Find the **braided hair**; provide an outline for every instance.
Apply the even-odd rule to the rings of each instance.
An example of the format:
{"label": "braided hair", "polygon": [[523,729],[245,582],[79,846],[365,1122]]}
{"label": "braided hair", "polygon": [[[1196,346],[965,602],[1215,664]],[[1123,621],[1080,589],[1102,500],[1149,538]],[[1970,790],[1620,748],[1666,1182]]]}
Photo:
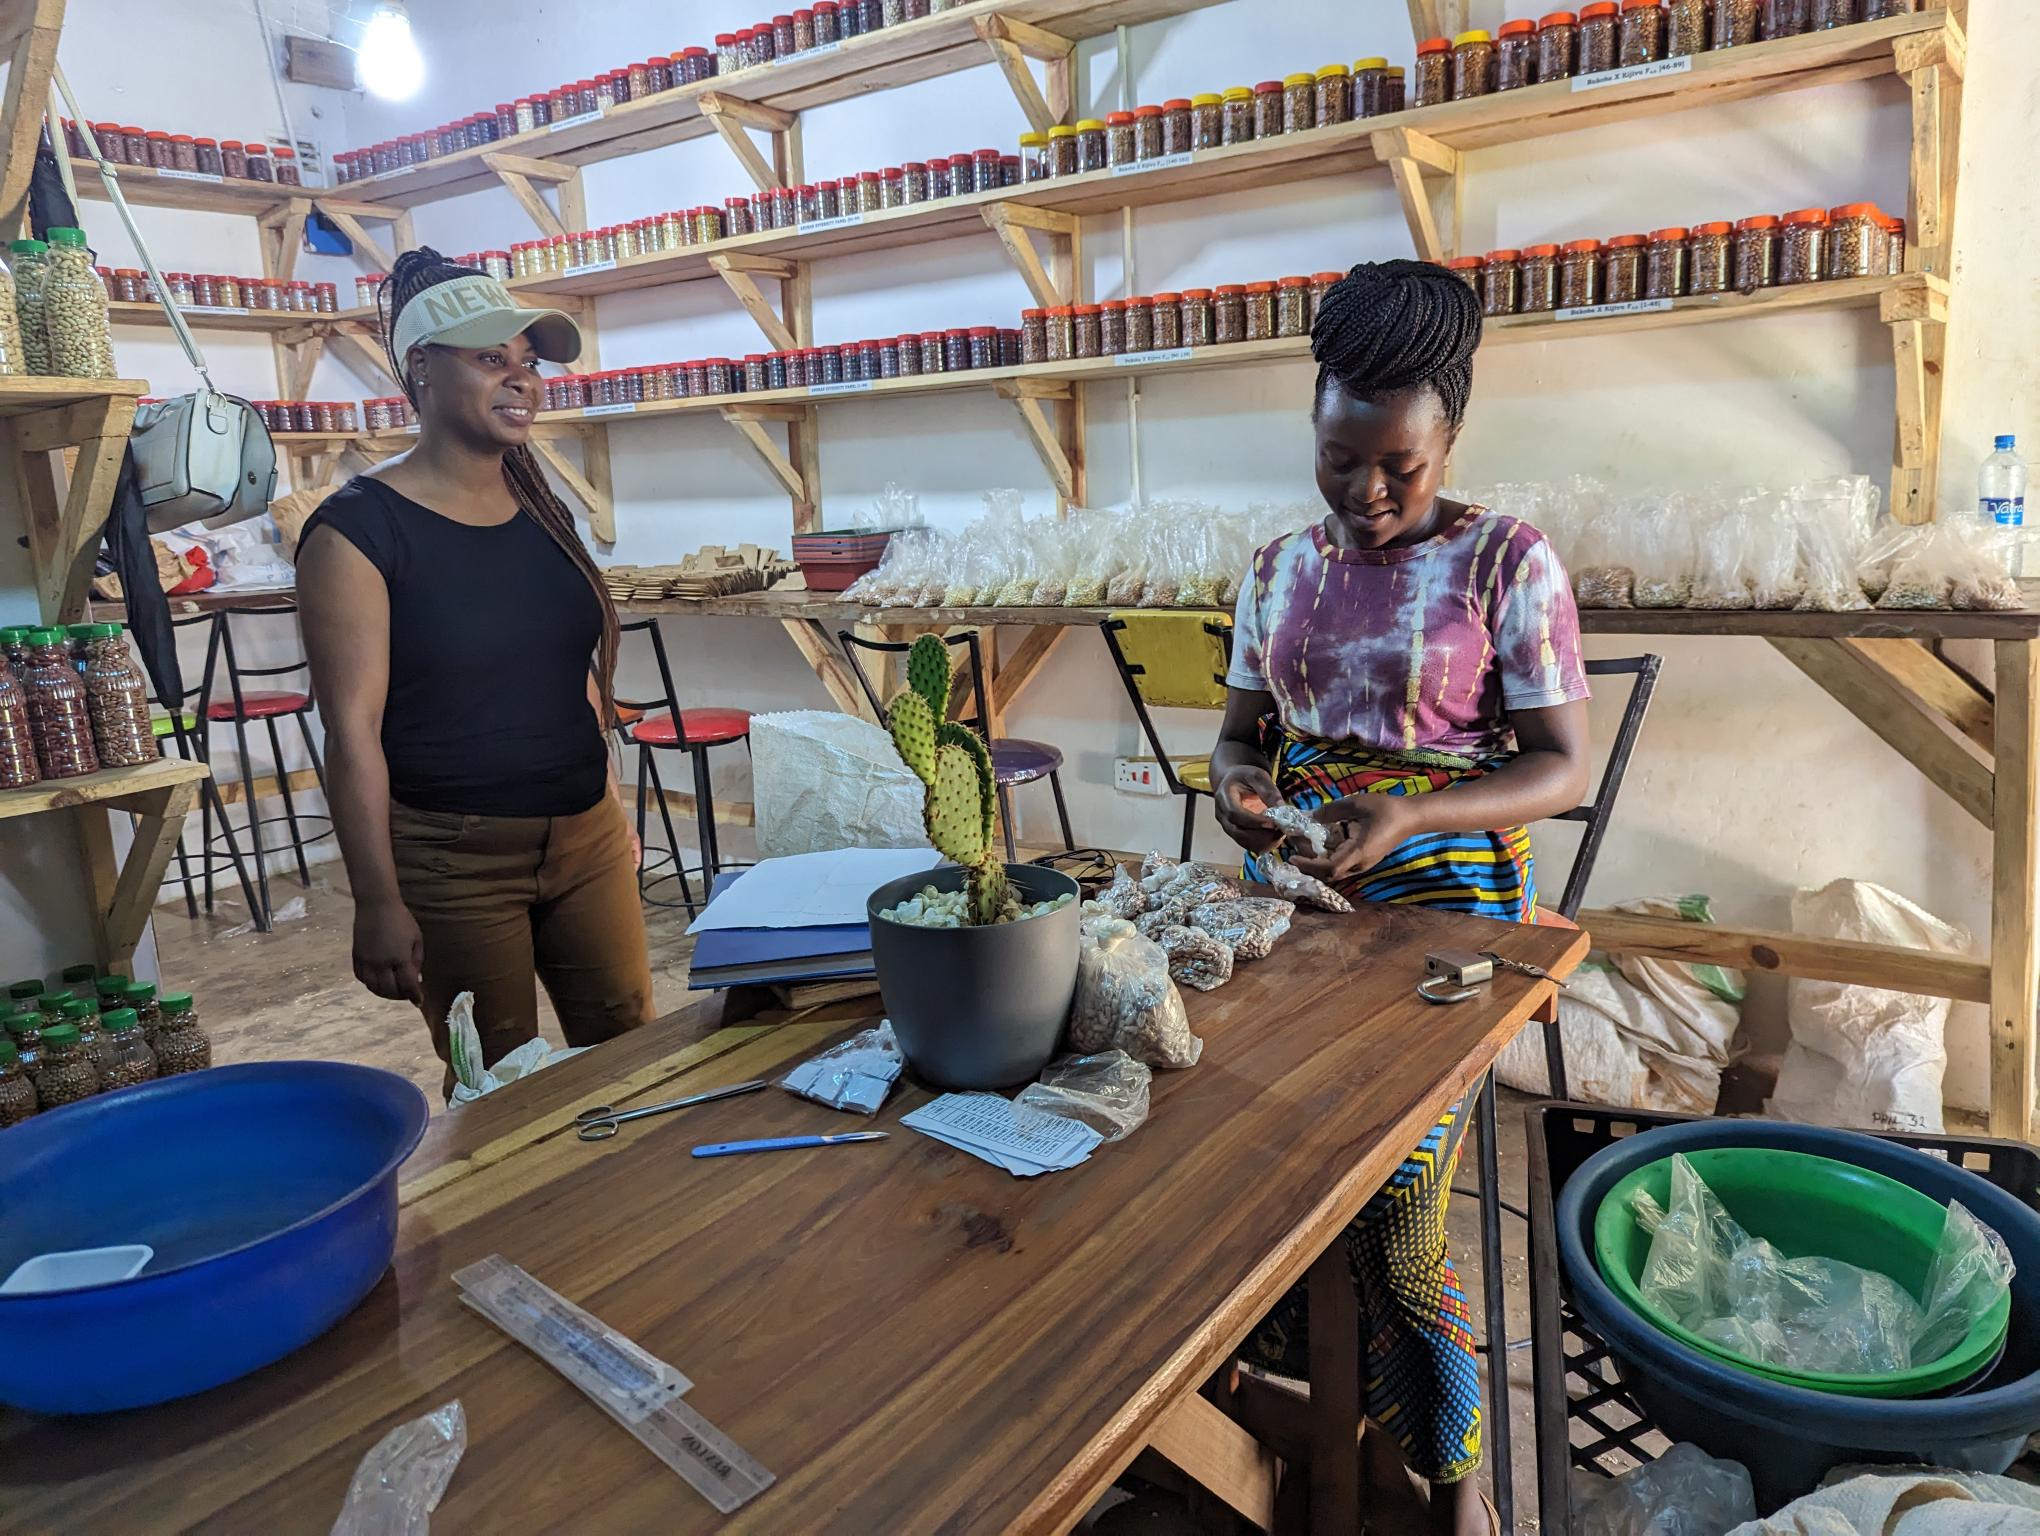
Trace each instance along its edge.
{"label": "braided hair", "polygon": [[1459,430],[1471,393],[1473,356],[1481,338],[1482,316],[1477,298],[1466,283],[1443,267],[1413,259],[1357,264],[1325,295],[1312,330],[1312,353],[1319,366],[1313,414],[1332,384],[1368,402],[1429,384],[1440,398],[1451,432]]}
{"label": "braided hair", "polygon": [[[614,682],[620,639],[618,619],[610,593],[575,525],[571,512],[553,490],[529,445],[508,449],[503,458],[503,477],[521,511],[546,531],[588,581],[598,601],[602,621],[596,673],[605,731],[615,720]],[[396,318],[417,294],[452,279],[477,274],[477,270],[452,262],[428,246],[400,253],[377,295],[377,311],[391,372],[414,407],[418,400],[404,360],[396,355],[394,341]]]}

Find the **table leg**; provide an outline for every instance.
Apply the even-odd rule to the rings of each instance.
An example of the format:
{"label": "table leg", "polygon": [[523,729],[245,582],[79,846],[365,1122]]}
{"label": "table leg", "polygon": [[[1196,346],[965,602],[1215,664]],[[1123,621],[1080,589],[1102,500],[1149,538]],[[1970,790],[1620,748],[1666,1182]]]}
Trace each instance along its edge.
{"label": "table leg", "polygon": [[2036,863],[2036,799],[2040,799],[2040,759],[2036,759],[2034,733],[2040,714],[2040,649],[2031,639],[1995,642],[1992,927],[1991,950],[1991,1134],[2026,1140],[2035,1097],[2035,1010],[2040,988],[2040,962],[2035,946],[2040,934],[2040,870]]}
{"label": "table leg", "polygon": [[1308,1275],[1311,1444],[1310,1471],[1310,1529],[1314,1536],[1354,1536],[1360,1529],[1360,1466],[1355,1450],[1361,1419],[1360,1381],[1361,1349],[1358,1301],[1342,1232],[1312,1266]]}

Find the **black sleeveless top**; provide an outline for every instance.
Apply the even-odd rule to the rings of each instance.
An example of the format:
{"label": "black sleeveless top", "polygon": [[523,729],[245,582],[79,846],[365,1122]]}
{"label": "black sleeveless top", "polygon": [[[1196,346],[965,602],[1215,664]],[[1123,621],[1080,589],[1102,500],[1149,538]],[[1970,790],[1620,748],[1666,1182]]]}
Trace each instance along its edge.
{"label": "black sleeveless top", "polygon": [[591,809],[606,791],[607,754],[587,690],[601,631],[600,605],[587,579],[546,531],[526,514],[489,528],[457,523],[365,476],[356,476],[323,503],[303,532],[329,527],[360,551],[383,576],[390,600],[390,665],[382,738],[393,800],[417,810],[508,817],[562,817]]}

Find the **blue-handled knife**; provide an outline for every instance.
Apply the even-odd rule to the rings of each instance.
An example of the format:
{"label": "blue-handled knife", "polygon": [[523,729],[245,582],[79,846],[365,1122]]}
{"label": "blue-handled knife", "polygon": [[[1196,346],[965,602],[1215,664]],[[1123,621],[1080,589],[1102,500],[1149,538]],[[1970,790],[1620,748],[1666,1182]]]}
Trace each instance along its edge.
{"label": "blue-handled knife", "polygon": [[887,1139],[888,1133],[874,1130],[826,1135],[812,1135],[762,1139],[700,1145],[691,1150],[694,1158],[708,1158],[768,1151],[807,1148]]}

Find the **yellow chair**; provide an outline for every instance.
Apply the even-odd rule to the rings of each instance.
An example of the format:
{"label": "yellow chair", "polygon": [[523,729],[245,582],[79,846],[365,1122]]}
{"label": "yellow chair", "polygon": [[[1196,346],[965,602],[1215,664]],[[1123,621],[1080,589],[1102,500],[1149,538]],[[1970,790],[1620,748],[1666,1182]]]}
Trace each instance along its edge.
{"label": "yellow chair", "polygon": [[1171,793],[1185,798],[1181,857],[1190,859],[1198,797],[1213,794],[1208,756],[1176,764],[1163,744],[1150,711],[1154,708],[1223,709],[1226,701],[1225,677],[1231,660],[1232,626],[1229,616],[1211,611],[1115,610],[1101,625],[1102,634],[1131,699],[1134,710]]}

